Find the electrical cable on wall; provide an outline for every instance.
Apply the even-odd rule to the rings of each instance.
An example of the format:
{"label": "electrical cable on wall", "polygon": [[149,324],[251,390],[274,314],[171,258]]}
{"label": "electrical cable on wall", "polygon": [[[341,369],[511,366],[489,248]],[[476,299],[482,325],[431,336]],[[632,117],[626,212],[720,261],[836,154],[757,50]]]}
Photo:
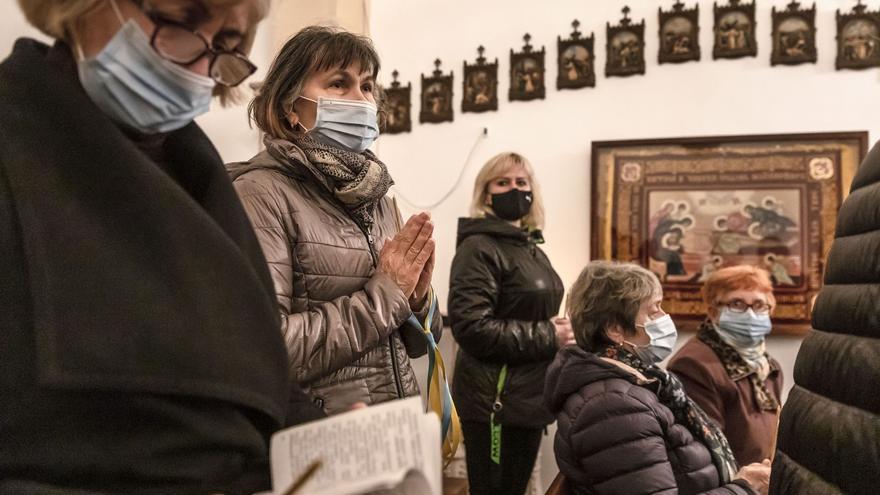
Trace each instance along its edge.
{"label": "electrical cable on wall", "polygon": [[396,185],[394,187],[395,193],[402,201],[410,206],[420,210],[432,210],[447,200],[460,185],[469,164],[471,160],[472,156],[479,144],[481,139],[488,136],[488,127],[483,127],[470,149],[463,164],[456,180],[452,187],[436,202],[426,205],[419,204],[407,198]]}

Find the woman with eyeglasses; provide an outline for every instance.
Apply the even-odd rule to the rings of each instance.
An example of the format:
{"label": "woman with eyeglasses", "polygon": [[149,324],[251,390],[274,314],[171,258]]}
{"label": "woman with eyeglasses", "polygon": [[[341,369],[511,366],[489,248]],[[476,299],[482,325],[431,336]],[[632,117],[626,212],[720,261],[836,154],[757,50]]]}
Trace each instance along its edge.
{"label": "woman with eyeglasses", "polygon": [[568,293],[568,309],[577,345],[562,347],[547,372],[544,394],[549,407],[556,415],[558,427],[554,446],[557,462],[572,494],[609,495],[616,494],[639,495],[657,494],[766,495],[771,470],[769,462],[742,464],[736,461],[727,438],[715,422],[701,408],[675,375],[662,369],[657,364],[670,355],[678,337],[675,323],[661,308],[662,288],[655,274],[638,265],[595,260],[585,267]]}
{"label": "woman with eyeglasses", "polygon": [[[426,354],[428,344],[421,327],[435,302],[430,289],[434,263],[433,225],[425,212],[414,216],[403,226],[393,199],[386,194],[393,181],[384,163],[368,149],[379,134],[377,115],[379,58],[369,39],[336,28],[307,27],[295,35],[281,48],[249,109],[252,120],[265,134],[265,150],[247,161],[228,165],[235,187],[254,226],[274,280],[282,333],[287,345],[291,378],[305,388],[312,400],[328,414],[340,413],[360,402],[369,405],[420,394],[409,359]],[[429,325],[436,341],[440,338],[443,324],[438,310]],[[420,325],[410,322],[413,315]]]}
{"label": "woman with eyeglasses", "polygon": [[753,266],[739,265],[719,269],[709,276],[703,288],[703,297],[708,309],[708,316],[699,329],[697,335],[682,347],[670,360],[668,368],[680,378],[688,394],[725,432],[738,462],[743,465],[768,459],[773,455],[783,383],[783,378],[779,363],[767,354],[765,340],[772,330],[770,314],[775,304],[772,284],[767,272]]}
{"label": "woman with eyeglasses", "polygon": [[274,306],[271,280],[256,238],[215,148],[192,119],[208,110],[213,96],[230,99],[236,86],[255,70],[246,57],[254,38],[256,25],[269,8],[266,0],[20,0],[20,6],[29,22],[57,41],[52,46],[21,38],[0,69],[0,291],[0,493],[246,493],[269,488],[268,441],[289,414],[287,363]]}

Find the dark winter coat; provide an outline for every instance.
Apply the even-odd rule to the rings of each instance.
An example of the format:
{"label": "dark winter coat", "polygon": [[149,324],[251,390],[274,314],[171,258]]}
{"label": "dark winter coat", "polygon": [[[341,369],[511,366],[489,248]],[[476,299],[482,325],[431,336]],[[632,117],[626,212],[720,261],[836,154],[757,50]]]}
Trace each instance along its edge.
{"label": "dark winter coat", "polygon": [[[0,437],[0,492],[42,492],[46,483],[85,490],[134,493],[254,490],[239,484],[252,468],[267,460],[269,435],[283,424],[288,404],[287,366],[269,274],[256,239],[214,147],[194,123],[168,134],[156,150],[162,161],[154,161],[99,110],[80,86],[70,48],[60,42],[52,48],[27,39],[18,41],[11,56],[0,67]],[[262,464],[262,474],[268,488],[268,468]]]}
{"label": "dark winter coat", "polygon": [[[753,463],[759,463],[772,456],[771,451],[778,424],[778,411],[762,409],[747,374],[732,375],[714,350],[695,336],[678,350],[668,363],[667,369],[678,377],[684,386],[687,393],[721,428],[727,438],[739,465],[743,466]],[[783,376],[779,363],[769,356],[770,373],[763,384],[778,402],[783,386]],[[750,370],[744,373],[757,373]]]}
{"label": "dark winter coat", "polygon": [[660,402],[649,381],[636,372],[632,373],[613,360],[601,358],[574,345],[562,348],[547,373],[545,396],[549,407],[556,415],[558,428],[554,444],[557,463],[573,494],[608,495],[675,494],[686,495],[695,494],[732,495],[755,494],[754,490],[742,479],[720,487],[719,474],[708,449],[694,437],[683,424],[676,423],[672,411]]}
{"label": "dark winter coat", "polygon": [[794,385],[782,410],[776,455],[771,474],[770,492],[774,494],[875,494],[880,492],[880,351],[880,144],[876,144],[858,170],[852,184],[851,193],[840,208],[834,241],[827,260],[823,287],[815,303],[812,318],[813,328],[801,345],[794,368]]}
{"label": "dark winter coat", "polygon": [[525,427],[541,427],[552,422],[554,417],[544,408],[542,395],[545,371],[557,351],[555,328],[549,318],[557,316],[563,293],[562,283],[543,251],[531,241],[527,232],[497,218],[460,218],[456,253],[451,268],[448,311],[453,334],[460,347],[453,379],[452,392],[460,417],[465,421],[488,422],[495,396],[500,371],[505,363],[509,367],[501,398],[502,408],[495,418],[499,423]]}

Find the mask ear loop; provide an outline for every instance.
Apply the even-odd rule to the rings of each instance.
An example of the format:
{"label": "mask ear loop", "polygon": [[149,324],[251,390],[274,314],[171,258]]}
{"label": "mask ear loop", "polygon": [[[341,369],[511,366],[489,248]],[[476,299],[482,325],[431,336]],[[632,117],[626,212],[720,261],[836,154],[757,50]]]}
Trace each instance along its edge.
{"label": "mask ear loop", "polygon": [[110,0],[111,7],[112,7],[120,24],[120,26],[124,26],[125,22],[124,18],[116,2],[116,0]]}
{"label": "mask ear loop", "polygon": [[[312,99],[304,96],[300,95],[297,99],[301,98],[308,101],[315,103],[316,107],[318,106],[318,101]],[[310,129],[306,128],[302,123],[301,121],[298,121],[297,124],[299,126],[307,133],[310,132]],[[316,115],[317,113],[317,108],[316,110]]]}
{"label": "mask ear loop", "polygon": [[85,56],[83,51],[81,45],[78,40],[74,39],[74,45],[77,53],[78,61],[81,61],[80,62],[85,60]]}
{"label": "mask ear loop", "polygon": [[[124,18],[115,0],[110,0],[110,4],[120,24],[120,27],[124,26],[125,23]],[[79,62],[85,60],[84,52],[81,45],[79,41],[75,39],[74,43],[78,58]]]}

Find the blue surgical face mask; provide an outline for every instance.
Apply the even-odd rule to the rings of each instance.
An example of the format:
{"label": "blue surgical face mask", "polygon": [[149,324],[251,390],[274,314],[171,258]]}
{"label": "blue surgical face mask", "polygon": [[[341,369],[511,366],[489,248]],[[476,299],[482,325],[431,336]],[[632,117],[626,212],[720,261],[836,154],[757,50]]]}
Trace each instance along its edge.
{"label": "blue surgical face mask", "polygon": [[315,125],[309,130],[302,123],[298,124],[309,133],[314,139],[327,145],[350,151],[356,153],[360,153],[367,149],[379,136],[376,105],[371,102],[320,97],[317,101],[300,95],[300,98],[316,103],[317,109]]}
{"label": "blue surgical face mask", "polygon": [[648,364],[654,364],[661,361],[669,356],[672,352],[675,346],[677,339],[677,330],[673,321],[669,315],[665,314],[659,318],[645,323],[644,328],[650,339],[649,345],[643,346],[639,346],[632,344],[635,354],[643,361]]}
{"label": "blue surgical face mask", "polygon": [[161,57],[151,46],[147,36],[133,19],[124,23],[115,3],[111,2],[123,26],[98,55],[85,60],[81,50],[78,65],[79,78],[84,89],[96,105],[113,120],[143,133],[167,132],[181,128],[209,109],[215,83],[211,78],[199,75]]}
{"label": "blue surgical face mask", "polygon": [[755,314],[751,308],[746,311],[741,313],[734,312],[725,306],[721,311],[720,317],[717,325],[720,332],[724,333],[734,343],[741,347],[753,347],[763,342],[766,336],[771,332],[772,326],[771,320],[769,314]]}

